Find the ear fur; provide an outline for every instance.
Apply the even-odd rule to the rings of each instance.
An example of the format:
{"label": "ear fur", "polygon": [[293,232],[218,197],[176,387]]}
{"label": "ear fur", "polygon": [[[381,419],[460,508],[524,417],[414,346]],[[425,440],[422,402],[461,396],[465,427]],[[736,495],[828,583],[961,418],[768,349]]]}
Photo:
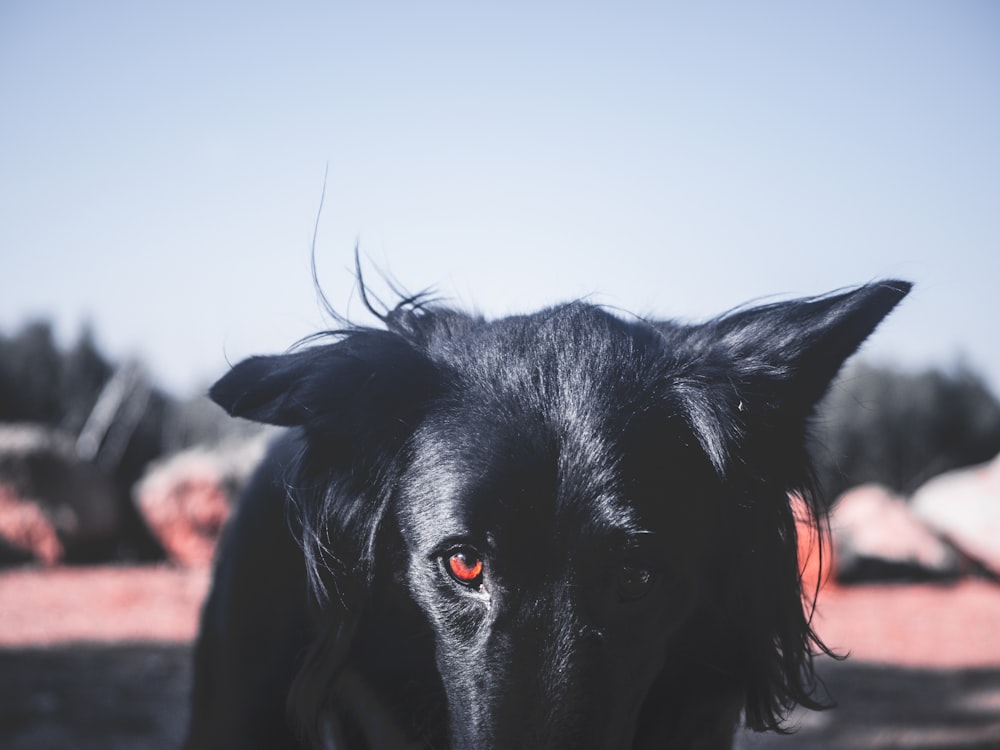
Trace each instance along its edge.
{"label": "ear fur", "polygon": [[846,359],[854,353],[890,311],[905,297],[913,285],[907,282],[894,280],[868,285],[841,294],[774,304],[737,312],[719,319],[711,328],[720,345],[742,362],[752,382],[756,380],[759,388],[770,392],[782,409],[794,408],[808,413],[822,396]]}
{"label": "ear fur", "polygon": [[312,436],[354,436],[376,424],[383,426],[385,422],[397,422],[405,411],[432,387],[435,377],[434,368],[423,354],[393,332],[370,329],[356,329],[333,344],[312,347],[280,355],[252,357],[238,364],[211,388],[210,397],[234,416],[281,426],[301,426]]}
{"label": "ear fur", "polygon": [[372,574],[375,542],[399,464],[398,455],[439,385],[441,375],[421,350],[393,331],[358,328],[345,331],[337,341],[274,356],[253,357],[237,364],[211,388],[209,396],[232,415],[301,431],[297,453],[285,470],[291,520],[299,539],[313,594],[321,604],[319,635],[293,687],[291,704],[301,729],[319,745],[324,702],[347,651],[364,606],[368,578]]}
{"label": "ear fur", "polygon": [[693,431],[717,471],[723,476],[730,466],[731,453],[746,442],[748,428],[766,423],[795,432],[800,431],[846,359],[854,353],[888,313],[906,296],[912,285],[903,281],[884,281],[834,295],[789,301],[739,310],[706,323],[685,329],[676,344],[676,358],[681,364],[676,390]]}
{"label": "ear fur", "polygon": [[341,587],[331,574],[334,567],[356,573],[355,566],[365,567],[386,499],[383,489],[396,466],[398,453],[440,383],[440,374],[423,353],[394,332],[369,329],[352,329],[335,342],[274,356],[254,357],[241,362],[213,386],[209,395],[232,415],[271,424],[301,429],[305,438],[285,480],[295,489],[289,494],[301,528],[304,552],[315,592],[322,598],[330,586]]}
{"label": "ear fur", "polygon": [[824,297],[796,300],[736,311],[705,324],[665,334],[674,340],[680,375],[673,392],[719,478],[727,515],[719,531],[730,553],[718,575],[717,601],[708,605],[722,631],[709,638],[725,644],[721,670],[735,677],[745,696],[744,713],[746,725],[757,730],[777,729],[792,706],[823,707],[812,696],[815,685],[812,663],[814,649],[830,653],[812,629],[798,568],[796,522],[789,501],[790,493],[802,497],[815,525],[820,523],[821,504],[813,492],[806,441],[809,418],[843,363],[912,288],[908,282],[887,281]]}

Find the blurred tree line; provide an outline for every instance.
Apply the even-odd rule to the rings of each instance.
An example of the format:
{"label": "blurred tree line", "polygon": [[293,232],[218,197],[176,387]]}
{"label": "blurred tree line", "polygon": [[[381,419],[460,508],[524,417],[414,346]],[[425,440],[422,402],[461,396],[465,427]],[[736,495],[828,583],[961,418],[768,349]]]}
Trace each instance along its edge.
{"label": "blurred tree line", "polygon": [[[812,450],[823,495],[831,499],[860,483],[879,482],[902,494],[910,494],[928,478],[951,469],[985,462],[1000,453],[1000,404],[981,377],[967,368],[936,369],[915,373],[861,363],[849,366],[819,407]],[[79,436],[120,366],[108,360],[98,349],[92,331],[86,327],[73,345],[62,351],[56,343],[50,323],[32,322],[11,336],[0,335],[0,422],[36,422]],[[153,386],[144,370],[139,367],[134,375],[148,391],[142,409],[114,466],[108,468],[126,493],[152,459],[197,443],[217,442],[231,433],[254,428],[230,419],[203,395],[177,401]]]}
{"label": "blurred tree line", "polygon": [[825,497],[832,501],[849,488],[871,482],[882,484],[900,494],[909,495],[930,478],[952,469],[983,463],[1000,454],[1000,404],[981,376],[963,366],[950,370],[934,369],[913,373],[862,363],[850,364],[821,403],[817,416],[813,454],[818,476]]}
{"label": "blurred tree line", "polygon": [[113,367],[98,350],[90,327],[84,328],[75,344],[65,352],[57,348],[50,323],[40,321],[27,324],[13,336],[0,336],[0,422],[35,422],[63,428],[76,434],[82,427],[102,387],[111,375]]}
{"label": "blurred tree line", "polygon": [[[50,322],[36,321],[27,324],[19,331],[11,335],[0,334],[0,422],[29,422],[43,424],[76,435],[83,430],[105,388],[122,366],[105,357],[96,345],[92,329],[85,327],[74,344],[64,350],[58,346]],[[142,381],[137,385],[150,391],[141,420],[136,429],[135,441],[146,444],[146,451],[158,454],[173,452],[197,443],[217,441],[248,427],[235,422],[201,394],[178,400],[158,389],[141,366],[131,363],[136,370],[133,380]]]}

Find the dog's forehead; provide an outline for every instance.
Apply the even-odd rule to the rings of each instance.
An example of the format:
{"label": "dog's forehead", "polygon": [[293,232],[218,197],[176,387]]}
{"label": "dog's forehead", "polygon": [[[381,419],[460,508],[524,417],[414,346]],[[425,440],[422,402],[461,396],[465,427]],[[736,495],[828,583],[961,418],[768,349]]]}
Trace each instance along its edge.
{"label": "dog's forehead", "polygon": [[[405,485],[413,500],[412,509],[430,519],[438,532],[443,524],[455,527],[447,531],[457,537],[473,529],[511,524],[516,527],[545,528],[558,521],[597,535],[634,532],[645,524],[632,487],[643,472],[634,469],[642,460],[635,449],[653,437],[646,435],[649,414],[661,405],[663,386],[655,357],[662,355],[655,338],[587,305],[570,305],[533,316],[503,320],[449,350],[445,359],[452,374],[450,391],[443,396],[411,441],[412,466]],[[660,420],[660,432],[667,430],[666,420]],[[621,474],[626,465],[630,476]]]}
{"label": "dog's forehead", "polygon": [[613,422],[628,419],[631,412],[642,408],[663,389],[666,354],[664,337],[652,327],[639,322],[626,322],[593,305],[575,302],[528,315],[513,316],[485,323],[427,353],[451,378],[453,399],[480,404],[482,416],[518,416],[547,422],[553,429],[581,427],[600,422],[613,429]]}

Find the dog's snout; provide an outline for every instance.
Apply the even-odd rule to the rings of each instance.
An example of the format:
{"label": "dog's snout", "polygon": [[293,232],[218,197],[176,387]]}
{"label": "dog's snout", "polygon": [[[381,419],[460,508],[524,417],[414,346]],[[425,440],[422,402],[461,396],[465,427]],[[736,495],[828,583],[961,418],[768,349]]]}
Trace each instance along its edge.
{"label": "dog's snout", "polygon": [[[453,744],[462,750],[622,750],[629,746],[634,732],[631,716],[615,714],[616,666],[601,628],[588,617],[586,609],[574,598],[571,586],[556,586],[548,590],[544,598],[533,597],[517,610],[500,616],[493,622],[494,630],[484,644],[484,662],[471,696],[452,695],[450,708],[457,724],[453,729]],[[503,654],[499,659],[485,654]]]}

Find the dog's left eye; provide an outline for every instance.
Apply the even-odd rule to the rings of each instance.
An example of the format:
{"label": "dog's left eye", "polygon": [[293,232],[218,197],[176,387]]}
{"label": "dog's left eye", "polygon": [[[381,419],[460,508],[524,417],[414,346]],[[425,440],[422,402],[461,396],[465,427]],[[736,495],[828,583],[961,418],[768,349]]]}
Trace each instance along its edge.
{"label": "dog's left eye", "polygon": [[621,601],[634,601],[646,595],[650,589],[654,580],[654,572],[650,569],[639,566],[626,565],[620,569],[618,584],[618,593]]}
{"label": "dog's left eye", "polygon": [[454,580],[463,585],[471,587],[477,587],[482,583],[484,568],[484,564],[478,553],[470,549],[460,549],[450,553],[445,562],[448,573]]}

